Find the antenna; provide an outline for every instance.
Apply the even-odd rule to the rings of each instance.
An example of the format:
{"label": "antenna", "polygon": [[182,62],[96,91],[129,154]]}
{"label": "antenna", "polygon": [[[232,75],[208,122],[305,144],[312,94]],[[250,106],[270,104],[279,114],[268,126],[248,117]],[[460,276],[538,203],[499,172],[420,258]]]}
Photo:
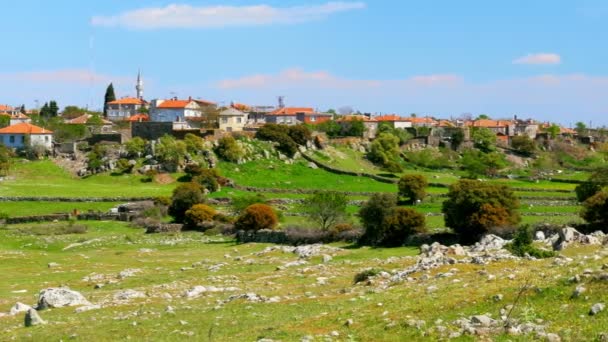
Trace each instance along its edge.
{"label": "antenna", "polygon": [[279,96],[278,97],[278,107],[280,108],[284,108],[285,106],[284,102],[285,96],[281,95]]}

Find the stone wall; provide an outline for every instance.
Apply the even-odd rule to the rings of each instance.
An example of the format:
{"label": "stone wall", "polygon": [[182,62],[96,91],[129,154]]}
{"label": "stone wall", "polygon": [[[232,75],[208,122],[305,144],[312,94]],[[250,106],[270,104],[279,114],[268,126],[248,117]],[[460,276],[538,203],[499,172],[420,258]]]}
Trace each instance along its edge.
{"label": "stone wall", "polygon": [[131,137],[140,137],[147,140],[156,140],[166,134],[171,135],[173,130],[173,122],[133,122],[131,126]]}

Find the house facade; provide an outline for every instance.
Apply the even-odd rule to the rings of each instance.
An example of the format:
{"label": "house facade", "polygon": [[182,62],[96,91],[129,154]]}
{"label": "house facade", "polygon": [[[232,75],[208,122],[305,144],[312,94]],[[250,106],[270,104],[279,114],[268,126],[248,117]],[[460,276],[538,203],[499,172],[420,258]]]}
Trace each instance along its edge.
{"label": "house facade", "polygon": [[125,120],[139,113],[148,106],[147,102],[139,98],[134,98],[126,97],[121,99],[113,101],[108,103],[106,108],[107,118],[112,121],[118,121]]}
{"label": "house facade", "polygon": [[224,110],[219,113],[219,129],[229,132],[233,132],[242,131],[244,127],[248,121],[248,114],[240,110],[231,107]]}
{"label": "house facade", "polygon": [[67,124],[80,125],[84,125],[88,127],[91,132],[95,131],[96,132],[107,133],[112,131],[113,124],[111,121],[100,118],[99,122],[93,123],[89,121],[94,116],[91,114],[84,114],[80,116],[66,121]]}
{"label": "house facade", "polygon": [[270,123],[288,125],[295,125],[300,123],[297,119],[297,115],[303,115],[316,113],[313,108],[305,107],[284,107],[273,111],[267,114],[265,118],[266,123]]}
{"label": "house facade", "polygon": [[13,107],[8,105],[4,105],[0,104],[0,114],[15,115],[19,113],[19,109]]}
{"label": "house facade", "polygon": [[29,123],[18,123],[20,124],[13,125],[0,129],[0,143],[4,144],[5,146],[18,149],[26,147],[39,145],[43,146],[48,150],[52,149],[53,132],[41,127],[36,126]]}
{"label": "house facade", "polygon": [[296,120],[300,123],[315,125],[331,120],[333,118],[333,114],[329,113],[318,113],[314,112],[312,113],[297,113],[296,116]]}
{"label": "house facade", "polygon": [[391,114],[389,115],[385,115],[376,117],[375,120],[380,123],[380,122],[384,122],[389,123],[395,128],[405,129],[413,126],[411,121],[405,118],[399,116],[397,115]]}

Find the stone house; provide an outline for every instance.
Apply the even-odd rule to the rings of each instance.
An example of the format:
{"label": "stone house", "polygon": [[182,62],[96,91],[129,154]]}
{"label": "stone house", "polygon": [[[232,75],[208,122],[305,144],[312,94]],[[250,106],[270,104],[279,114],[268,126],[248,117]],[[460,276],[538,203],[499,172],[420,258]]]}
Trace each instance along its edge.
{"label": "stone house", "polygon": [[120,99],[107,103],[106,111],[107,113],[107,118],[112,121],[116,121],[125,120],[134,115],[140,113],[142,109],[148,108],[148,103],[142,99],[138,98],[126,97],[121,99]]}
{"label": "stone house", "polygon": [[242,131],[248,120],[248,114],[242,111],[231,107],[224,110],[219,113],[219,126],[220,130],[229,132],[233,132]]}

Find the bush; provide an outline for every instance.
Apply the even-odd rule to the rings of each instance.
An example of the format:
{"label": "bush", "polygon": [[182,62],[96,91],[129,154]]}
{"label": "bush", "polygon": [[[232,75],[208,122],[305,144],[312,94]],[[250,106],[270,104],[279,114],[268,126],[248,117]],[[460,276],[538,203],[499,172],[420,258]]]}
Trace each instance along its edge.
{"label": "bush", "polygon": [[443,204],[442,210],[444,214],[445,224],[459,234],[462,240],[466,242],[472,242],[477,240],[491,228],[496,226],[513,225],[519,222],[519,216],[517,212],[519,203],[512,190],[506,186],[489,184],[479,181],[463,179],[451,185],[448,194],[448,198]]}
{"label": "bush", "polygon": [[186,211],[196,204],[200,204],[205,202],[205,198],[200,185],[193,182],[182,184],[178,186],[174,189],[169,208],[168,213],[173,217],[175,222],[180,223],[184,222]]}
{"label": "bush", "polygon": [[512,242],[506,245],[505,248],[515,255],[522,257],[526,256],[526,254],[536,258],[546,258],[555,256],[555,252],[551,251],[543,250],[536,248],[533,244],[533,231],[526,224],[518,229],[514,238]]}
{"label": "bush", "polygon": [[221,177],[217,169],[201,169],[199,174],[192,179],[192,181],[200,185],[205,189],[206,189],[210,192],[215,192],[219,190],[219,184],[218,179]]}
{"label": "bush", "polygon": [[261,193],[257,193],[252,195],[245,195],[232,198],[232,208],[235,215],[240,215],[245,209],[251,205],[258,203],[263,204],[267,204],[267,200],[264,195],[260,194]]}
{"label": "bush", "polygon": [[354,278],[354,284],[355,284],[366,281],[370,278],[376,276],[382,272],[383,272],[383,270],[376,268],[372,268],[363,271],[356,274]]}
{"label": "bush", "polygon": [[327,230],[346,216],[346,209],[348,202],[346,195],[333,191],[318,191],[304,201],[303,210],[307,217],[319,225],[322,230]]}
{"label": "bush", "polygon": [[264,204],[253,204],[246,208],[236,221],[235,226],[236,230],[249,230],[256,231],[262,229],[274,229],[278,223],[277,215],[272,207]]}
{"label": "bush", "polygon": [[365,231],[359,242],[363,244],[375,245],[378,241],[382,231],[382,227],[386,217],[387,217],[391,214],[392,210],[397,204],[397,196],[390,194],[382,194],[378,193],[371,196],[371,198],[363,205],[359,211],[359,216]]}
{"label": "bush", "polygon": [[380,165],[385,166],[391,162],[395,162],[399,156],[399,140],[400,139],[389,133],[382,133],[372,142],[370,151],[367,156],[369,160]]}
{"label": "bush", "polygon": [[520,153],[524,155],[529,156],[533,154],[536,150],[536,145],[534,141],[530,137],[526,135],[520,136],[514,136],[511,140],[511,144],[512,148],[516,150]]}
{"label": "bush", "polygon": [[213,208],[207,205],[203,204],[194,204],[190,209],[185,212],[184,224],[190,228],[194,228],[204,222],[213,221],[215,216],[217,215],[217,211]]}
{"label": "bush", "polygon": [[398,183],[398,192],[399,196],[407,198],[410,203],[414,203],[423,200],[426,196],[426,188],[428,185],[427,179],[422,175],[403,175],[400,179]]}
{"label": "bush", "polygon": [[255,137],[261,140],[272,141],[278,143],[277,149],[282,152],[291,157],[297,152],[297,145],[294,141],[289,135],[289,127],[284,125],[266,124],[259,129],[256,133]]}
{"label": "bush", "polygon": [[583,202],[594,195],[598,192],[601,191],[604,186],[608,186],[608,168],[604,167],[597,169],[592,173],[587,181],[578,185],[575,189],[576,194],[579,202]]}
{"label": "bush", "polygon": [[310,129],[305,125],[301,124],[293,126],[289,126],[288,133],[289,136],[296,144],[301,145],[306,145],[306,144],[310,139],[311,141],[312,135]]}
{"label": "bush", "polygon": [[382,231],[377,234],[378,241],[378,245],[391,247],[402,246],[411,235],[426,232],[425,223],[425,216],[411,208],[394,208],[390,214],[384,220],[382,226]]}
{"label": "bush", "polygon": [[599,192],[585,200],[583,204],[583,208],[581,212],[581,217],[589,223],[605,225],[608,224],[608,190],[604,190]]}
{"label": "bush", "polygon": [[145,149],[146,141],[140,137],[135,137],[125,143],[125,148],[127,152],[130,157],[138,158],[142,156],[145,151]]}
{"label": "bush", "polygon": [[157,175],[158,175],[158,171],[155,169],[150,169],[146,171],[145,171],[143,179],[142,177],[142,182],[152,182]]}
{"label": "bush", "polygon": [[220,138],[218,142],[218,146],[215,150],[219,157],[227,161],[232,162],[236,162],[244,157],[245,152],[242,148],[232,136],[226,136],[221,138]]}

